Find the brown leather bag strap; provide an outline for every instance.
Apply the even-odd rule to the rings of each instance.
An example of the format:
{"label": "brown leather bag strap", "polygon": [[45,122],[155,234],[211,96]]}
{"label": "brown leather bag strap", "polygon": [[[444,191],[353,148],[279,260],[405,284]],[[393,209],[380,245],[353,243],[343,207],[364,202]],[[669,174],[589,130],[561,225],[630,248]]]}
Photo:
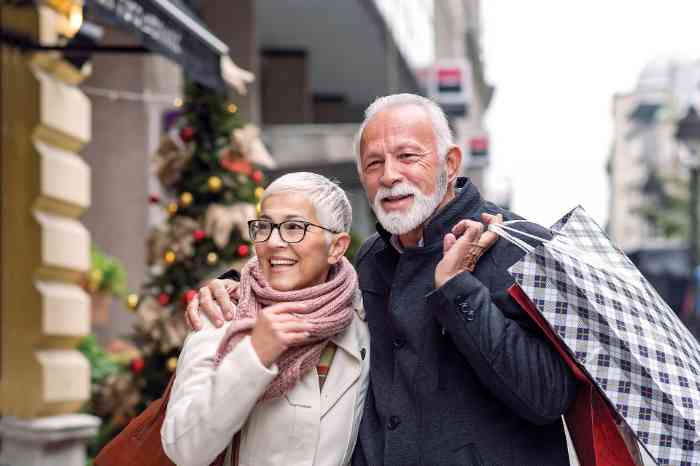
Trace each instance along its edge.
{"label": "brown leather bag strap", "polygon": [[239,466],[240,447],[240,443],[241,431],[237,432],[233,439],[232,454],[232,466]]}
{"label": "brown leather bag strap", "polygon": [[165,415],[172,388],[175,378],[175,374],[173,374],[170,379],[164,393],[160,399],[154,402],[160,402],[157,413],[149,418],[133,431],[132,436],[137,439],[141,439],[144,435],[148,435],[148,433],[153,427],[153,426],[163,422]]}
{"label": "brown leather bag strap", "polygon": [[161,398],[162,402],[160,408],[161,411],[165,411],[167,408],[167,404],[168,404],[172,389],[175,379],[175,374],[173,374],[170,379],[163,394]]}
{"label": "brown leather bag strap", "polygon": [[232,441],[231,448],[231,465],[225,465],[226,455],[228,448],[223,451],[220,454],[210,466],[239,466],[240,439],[240,431],[236,433]]}

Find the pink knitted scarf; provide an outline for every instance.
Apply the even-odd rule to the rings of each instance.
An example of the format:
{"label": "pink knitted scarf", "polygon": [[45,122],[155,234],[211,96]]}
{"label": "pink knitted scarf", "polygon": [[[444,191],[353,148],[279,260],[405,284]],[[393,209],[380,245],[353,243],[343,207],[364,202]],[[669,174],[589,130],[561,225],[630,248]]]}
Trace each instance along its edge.
{"label": "pink knitted scarf", "polygon": [[332,337],[346,329],[352,321],[354,300],[357,288],[357,276],[355,270],[346,258],[342,258],[340,262],[331,268],[328,279],[325,283],[298,290],[286,291],[279,291],[272,289],[265,279],[260,268],[258,258],[253,258],[242,268],[239,289],[239,302],[236,314],[220,343],[215,359],[215,366],[219,365],[222,360],[255,325],[258,312],[264,307],[283,302],[298,302],[306,305],[306,310],[295,313],[313,325],[307,343],[288,349],[276,362],[279,372],[258,402],[282,396],[293,387],[307,371],[318,365],[323,350]]}

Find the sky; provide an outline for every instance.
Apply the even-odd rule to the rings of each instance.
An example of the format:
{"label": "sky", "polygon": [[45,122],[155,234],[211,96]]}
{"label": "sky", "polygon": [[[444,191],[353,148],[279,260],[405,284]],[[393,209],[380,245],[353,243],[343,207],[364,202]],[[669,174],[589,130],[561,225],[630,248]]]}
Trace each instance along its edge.
{"label": "sky", "polygon": [[513,191],[512,210],[536,222],[549,225],[580,203],[603,227],[608,217],[608,183],[605,168],[612,141],[612,98],[615,93],[629,92],[635,88],[639,74],[645,64],[657,58],[672,57],[687,60],[700,60],[700,0],[633,0],[545,1],[482,0],[482,45],[487,79],[497,88],[485,122],[491,137],[491,180],[497,182],[509,178]]}

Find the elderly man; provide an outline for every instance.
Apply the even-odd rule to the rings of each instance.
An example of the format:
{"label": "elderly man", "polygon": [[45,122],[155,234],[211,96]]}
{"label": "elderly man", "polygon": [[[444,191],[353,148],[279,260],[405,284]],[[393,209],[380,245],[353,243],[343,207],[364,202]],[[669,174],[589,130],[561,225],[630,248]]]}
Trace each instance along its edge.
{"label": "elderly man", "polygon": [[[506,290],[514,283],[507,270],[523,253],[505,241],[499,241],[483,254],[473,272],[485,226],[498,213],[508,220],[516,216],[483,200],[475,186],[458,176],[462,155],[453,140],[445,115],[434,102],[416,95],[400,94],[378,98],[368,109],[355,143],[359,174],[379,223],[376,234],[368,239],[357,254],[356,262],[371,339],[371,384],[353,460],[353,466],[461,465],[544,466],[569,464],[565,436],[561,417],[576,393],[574,379],[556,352],[537,331]],[[199,300],[213,321],[219,321],[234,310],[220,279],[200,291]],[[196,299],[186,313],[192,326],[198,327]],[[547,232],[531,230],[541,236]]]}

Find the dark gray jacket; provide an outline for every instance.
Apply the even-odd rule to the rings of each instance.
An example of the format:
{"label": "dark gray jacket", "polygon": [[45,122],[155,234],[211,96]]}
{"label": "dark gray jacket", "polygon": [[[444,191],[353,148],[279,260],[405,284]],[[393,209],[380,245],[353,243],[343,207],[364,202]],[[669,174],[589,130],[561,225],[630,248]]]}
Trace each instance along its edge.
{"label": "dark gray jacket", "polygon": [[575,382],[570,372],[556,352],[507,293],[513,281],[506,269],[524,254],[502,238],[480,260],[475,273],[463,272],[438,289],[434,290],[434,270],[442,255],[442,238],[455,223],[464,218],[478,220],[481,212],[502,213],[507,220],[514,215],[482,200],[476,188],[467,179],[459,179],[457,197],[431,219],[424,231],[424,247],[407,249],[400,255],[389,242],[390,234],[382,229],[366,241],[358,253],[356,262],[371,336],[371,383],[352,466],[470,465],[529,466],[569,465],[561,416],[575,395]]}

